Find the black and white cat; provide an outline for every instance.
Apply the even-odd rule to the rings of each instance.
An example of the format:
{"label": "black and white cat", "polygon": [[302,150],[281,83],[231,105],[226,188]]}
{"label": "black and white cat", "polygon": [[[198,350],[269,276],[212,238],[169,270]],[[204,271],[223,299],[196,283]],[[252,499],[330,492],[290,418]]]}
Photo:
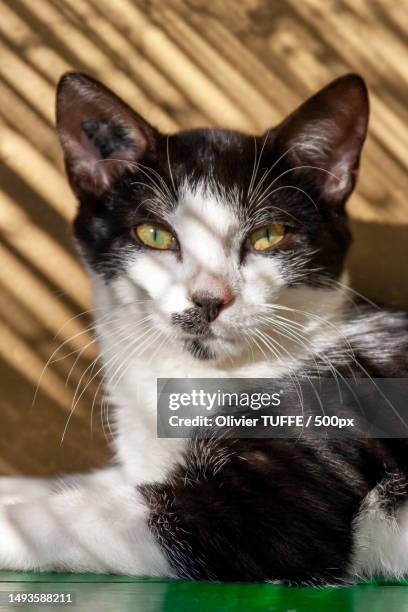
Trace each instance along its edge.
{"label": "black and white cat", "polygon": [[3,478],[0,482],[0,568],[87,571],[216,580],[267,580],[298,584],[336,583],[375,575],[402,576],[408,574],[408,506],[406,502],[407,454],[404,440],[333,440],[221,439],[198,443],[184,439],[158,439],[156,435],[156,379],[176,377],[209,378],[263,378],[318,371],[320,375],[353,371],[357,376],[400,377],[408,376],[408,328],[406,316],[350,304],[344,262],[350,241],[344,204],[355,186],[368,118],[368,96],[363,80],[350,74],[328,85],[287,117],[280,125],[260,137],[219,129],[199,129],[166,136],[158,132],[101,84],[84,74],[67,73],[58,85],[57,122],[69,179],[80,204],[74,232],[93,286],[98,340],[104,364],[105,387],[114,411],[115,464],[101,471],[56,482],[24,478]]}

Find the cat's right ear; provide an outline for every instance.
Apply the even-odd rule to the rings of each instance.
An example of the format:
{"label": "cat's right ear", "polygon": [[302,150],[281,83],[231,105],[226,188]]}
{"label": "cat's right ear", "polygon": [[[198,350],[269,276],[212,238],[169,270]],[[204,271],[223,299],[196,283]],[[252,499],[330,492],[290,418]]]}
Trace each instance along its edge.
{"label": "cat's right ear", "polygon": [[84,74],[69,71],[61,79],[58,85],[56,111],[58,133],[64,153],[67,174],[72,188],[78,197],[86,195],[98,196],[111,188],[116,180],[128,169],[137,168],[137,163],[145,158],[154,156],[160,134],[111,91],[96,80]]}

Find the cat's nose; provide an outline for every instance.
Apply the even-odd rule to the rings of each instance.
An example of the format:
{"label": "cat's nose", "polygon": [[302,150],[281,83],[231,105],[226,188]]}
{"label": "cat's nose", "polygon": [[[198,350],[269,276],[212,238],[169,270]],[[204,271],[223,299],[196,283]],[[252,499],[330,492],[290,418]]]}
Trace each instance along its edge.
{"label": "cat's nose", "polygon": [[207,294],[201,293],[194,293],[191,298],[194,304],[200,309],[203,319],[209,323],[215,320],[218,316],[221,310],[225,304],[223,299],[216,297],[211,296]]}

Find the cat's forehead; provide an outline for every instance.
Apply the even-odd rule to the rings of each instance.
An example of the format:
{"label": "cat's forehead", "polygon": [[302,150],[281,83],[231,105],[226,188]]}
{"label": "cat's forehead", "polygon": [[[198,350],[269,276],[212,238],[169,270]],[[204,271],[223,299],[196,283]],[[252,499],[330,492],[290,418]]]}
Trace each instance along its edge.
{"label": "cat's forehead", "polygon": [[220,187],[226,189],[248,186],[248,181],[255,165],[259,146],[258,138],[235,131],[215,128],[204,128],[177,133],[167,139],[166,146],[165,162],[173,173],[176,181],[180,184],[184,183],[187,175],[192,183],[209,184],[211,181]]}
{"label": "cat's forehead", "polygon": [[199,230],[204,235],[225,239],[237,233],[245,220],[244,207],[251,175],[256,159],[257,142],[253,137],[234,131],[210,128],[180,132],[169,139],[166,154],[166,162],[172,175],[172,179],[177,186],[177,205],[172,216],[174,224],[180,227],[187,227]]}
{"label": "cat's forehead", "polygon": [[254,137],[235,130],[231,130],[220,128],[196,128],[196,129],[180,131],[169,137],[170,144],[181,149],[184,145],[190,152],[193,146],[201,154],[206,153],[210,156],[224,153],[243,152],[250,144],[253,149]]}
{"label": "cat's forehead", "polygon": [[173,222],[178,226],[198,230],[209,237],[225,237],[238,230],[242,216],[240,212],[242,196],[237,186],[232,185],[228,188],[218,185],[210,178],[198,180],[186,178],[178,192],[178,202],[173,214]]}

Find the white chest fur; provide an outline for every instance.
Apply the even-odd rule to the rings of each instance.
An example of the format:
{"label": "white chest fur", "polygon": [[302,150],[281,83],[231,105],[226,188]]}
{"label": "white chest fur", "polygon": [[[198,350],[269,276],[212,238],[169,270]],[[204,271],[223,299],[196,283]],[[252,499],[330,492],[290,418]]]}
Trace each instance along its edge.
{"label": "white chest fur", "polygon": [[264,363],[249,364],[235,368],[226,369],[195,362],[188,354],[175,357],[173,352],[163,352],[162,356],[155,360],[154,367],[145,354],[143,359],[134,359],[119,384],[107,389],[114,412],[115,433],[114,446],[117,458],[123,467],[128,479],[134,483],[162,481],[175,464],[182,462],[187,439],[157,438],[157,378],[210,378],[261,377],[281,374],[278,364]]}

